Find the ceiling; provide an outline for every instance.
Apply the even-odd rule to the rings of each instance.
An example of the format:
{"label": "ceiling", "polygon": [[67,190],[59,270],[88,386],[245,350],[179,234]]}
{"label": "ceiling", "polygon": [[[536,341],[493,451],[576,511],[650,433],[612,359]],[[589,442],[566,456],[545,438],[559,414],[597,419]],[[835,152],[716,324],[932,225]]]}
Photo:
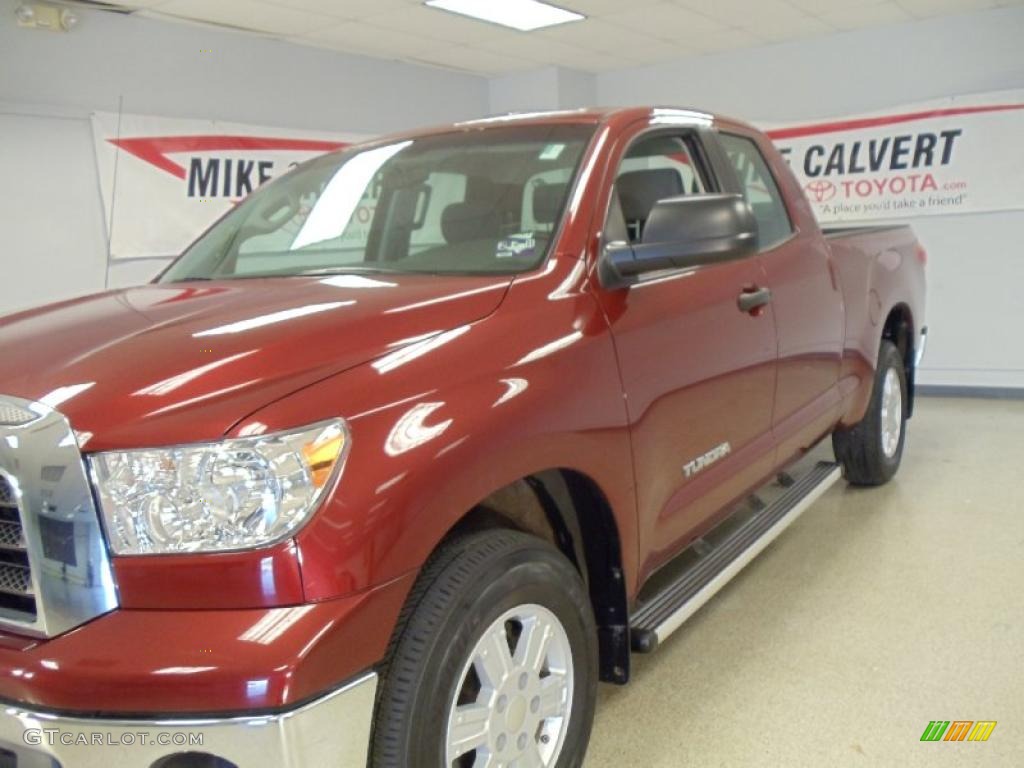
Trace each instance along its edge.
{"label": "ceiling", "polygon": [[555,0],[555,4],[587,15],[585,20],[531,32],[521,32],[424,6],[420,0],[104,0],[105,4],[132,10],[146,16],[191,20],[235,27],[301,44],[374,57],[426,64],[486,75],[495,75],[555,65],[591,72],[619,69],[685,57],[823,36],[853,29],[895,24],[944,15],[1022,4],[1024,0],[624,0]]}

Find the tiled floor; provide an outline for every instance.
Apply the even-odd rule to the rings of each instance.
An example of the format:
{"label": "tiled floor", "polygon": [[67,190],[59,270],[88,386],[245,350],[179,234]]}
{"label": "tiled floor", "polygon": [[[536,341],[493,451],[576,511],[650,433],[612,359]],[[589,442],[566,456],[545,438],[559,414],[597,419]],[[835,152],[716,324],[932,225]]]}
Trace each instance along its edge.
{"label": "tiled floor", "polygon": [[[857,766],[1024,766],[1024,401],[937,399],[920,399],[899,476],[884,488],[865,490],[837,485],[652,656],[634,656],[634,680],[625,688],[603,685],[586,768],[752,766],[771,768]],[[922,743],[919,739],[930,720],[995,720],[999,723],[986,743]]]}

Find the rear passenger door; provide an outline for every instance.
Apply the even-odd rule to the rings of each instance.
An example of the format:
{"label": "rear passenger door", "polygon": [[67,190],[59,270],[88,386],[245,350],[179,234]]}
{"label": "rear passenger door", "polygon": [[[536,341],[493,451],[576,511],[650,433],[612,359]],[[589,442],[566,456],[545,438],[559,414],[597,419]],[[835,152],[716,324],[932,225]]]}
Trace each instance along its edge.
{"label": "rear passenger door", "polygon": [[[771,416],[775,385],[775,327],[770,304],[753,314],[739,310],[738,295],[761,287],[766,278],[759,260],[753,256],[725,263],[653,273],[628,287],[609,289],[599,283],[594,287],[607,315],[619,358],[633,441],[640,535],[641,579],[714,523],[720,513],[772,470]],[[696,195],[720,191],[711,165],[726,163],[716,145],[714,161],[696,131],[658,129],[642,133],[616,152],[617,170],[602,233],[603,242],[639,241],[648,216],[656,201],[681,194]]]}
{"label": "rear passenger door", "polygon": [[[719,133],[720,141],[738,178],[741,190],[750,204],[759,225],[759,256],[772,297],[779,343],[778,382],[773,424],[778,449],[777,464],[787,463],[833,427],[840,401],[838,387],[845,322],[841,289],[831,263],[832,256],[792,175],[785,171],[785,162],[766,138],[756,133],[743,134],[739,130]],[[771,167],[782,169],[783,173],[773,173]],[[792,204],[803,208],[791,211]]]}

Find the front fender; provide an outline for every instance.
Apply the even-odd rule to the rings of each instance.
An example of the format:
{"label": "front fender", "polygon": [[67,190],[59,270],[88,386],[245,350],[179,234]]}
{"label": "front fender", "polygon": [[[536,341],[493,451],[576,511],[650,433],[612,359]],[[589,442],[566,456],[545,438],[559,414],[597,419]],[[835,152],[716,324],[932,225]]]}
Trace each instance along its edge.
{"label": "front fender", "polygon": [[636,545],[632,463],[624,402],[613,346],[602,316],[590,294],[577,294],[537,305],[525,287],[511,293],[499,311],[487,319],[455,329],[305,389],[258,412],[236,426],[237,433],[274,430],[340,414],[349,420],[353,443],[341,479],[317,515],[296,537],[307,601],[330,599],[381,584],[418,569],[453,526],[473,507],[496,490],[523,477],[550,468],[572,469],[591,477],[603,491],[618,519],[626,574],[635,574]]}

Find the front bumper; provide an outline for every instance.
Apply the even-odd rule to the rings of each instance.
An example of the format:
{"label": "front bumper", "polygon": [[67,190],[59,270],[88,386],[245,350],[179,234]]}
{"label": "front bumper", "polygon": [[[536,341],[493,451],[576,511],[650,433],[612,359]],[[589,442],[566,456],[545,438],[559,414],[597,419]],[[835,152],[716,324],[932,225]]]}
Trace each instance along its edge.
{"label": "front bumper", "polygon": [[0,764],[8,765],[3,756],[16,757],[16,768],[138,768],[213,768],[267,768],[361,768],[366,765],[377,679],[376,673],[369,673],[322,697],[281,714],[199,719],[117,719],[65,717],[9,705],[0,713]]}

